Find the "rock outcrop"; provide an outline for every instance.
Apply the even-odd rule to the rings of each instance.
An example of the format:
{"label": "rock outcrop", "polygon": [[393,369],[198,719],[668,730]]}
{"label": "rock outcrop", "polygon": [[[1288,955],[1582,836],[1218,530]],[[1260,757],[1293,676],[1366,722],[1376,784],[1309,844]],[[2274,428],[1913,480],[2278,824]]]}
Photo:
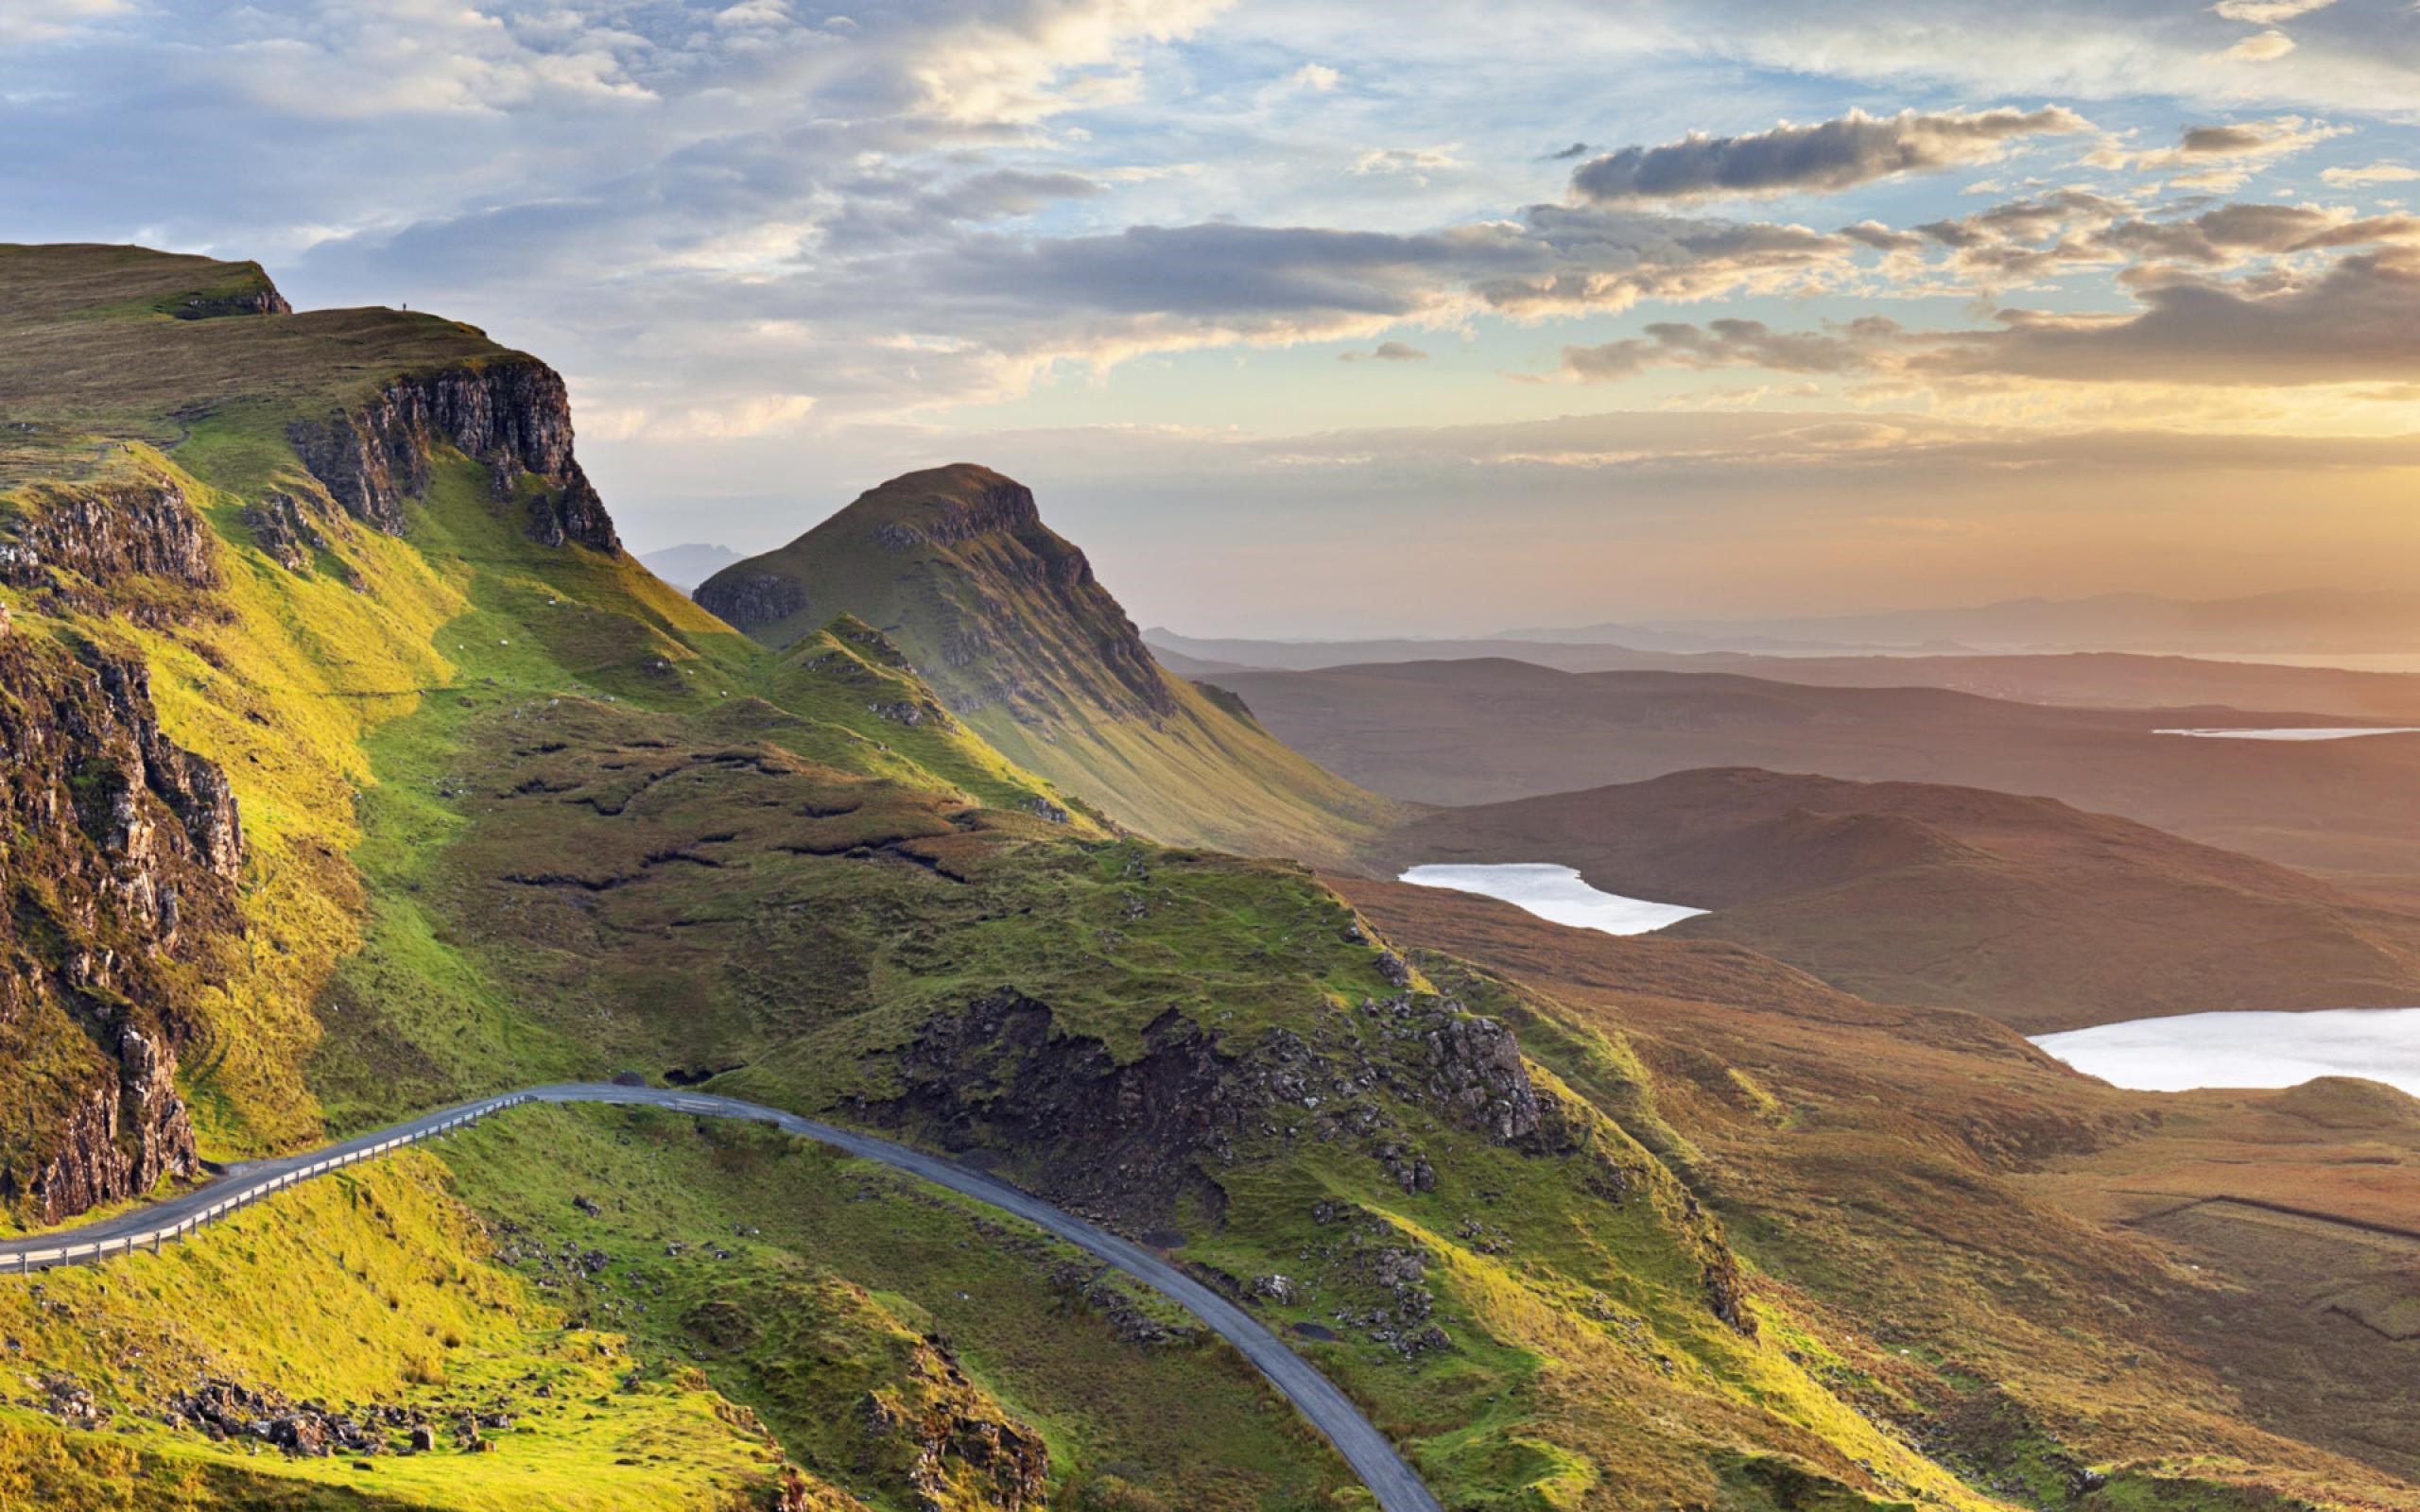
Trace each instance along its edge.
{"label": "rock outcrop", "polygon": [[926,1508],[975,1506],[1018,1512],[1044,1507],[1049,1471],[1047,1450],[1040,1436],[1001,1411],[987,1394],[971,1385],[947,1346],[927,1336],[915,1347],[908,1367],[909,1390],[891,1387],[869,1392],[856,1405],[856,1426],[864,1443],[862,1468],[890,1469]]}
{"label": "rock outcrop", "polygon": [[238,276],[231,284],[191,293],[166,306],[168,314],[181,320],[197,320],[233,317],[292,314],[291,306],[258,264],[233,265]]}
{"label": "rock outcrop", "polygon": [[1235,1046],[1172,1010],[1147,1026],[1142,1053],[1122,1062],[1098,1039],[1056,1033],[1050,1006],[1006,988],[936,1019],[891,1060],[900,1095],[854,1110],[872,1121],[911,1129],[949,1149],[1006,1155],[1031,1184],[1063,1203],[1106,1212],[1135,1230],[1167,1219],[1182,1195],[1204,1211],[1219,1211],[1225,1196],[1212,1173],[1237,1160],[1240,1145],[1256,1135],[1357,1143],[1409,1191],[1432,1187],[1435,1175],[1386,1099],[1411,1104],[1508,1146],[1543,1154],[1563,1148],[1562,1131],[1550,1127],[1512,1031],[1449,999],[1409,993],[1368,1005],[1320,1045],[1275,1027]]}
{"label": "rock outcrop", "polygon": [[0,831],[9,907],[0,918],[0,1058],[29,1073],[24,1096],[0,1108],[0,1198],[46,1222],[149,1189],[164,1175],[191,1173],[196,1161],[190,1119],[175,1087],[178,1057],[196,1029],[179,989],[212,939],[233,932],[244,850],[236,806],[222,771],[171,741],[160,727],[143,663],[88,647],[75,654],[47,640],[10,633],[0,646]]}
{"label": "rock outcrop", "polygon": [[307,572],[313,551],[326,549],[327,541],[308,505],[285,492],[274,491],[245,507],[240,518],[263,550],[290,572]]}
{"label": "rock outcrop", "polygon": [[0,583],[43,595],[59,608],[91,613],[123,612],[146,622],[177,617],[147,595],[108,592],[137,578],[152,578],[175,588],[207,591],[221,584],[214,534],[181,489],[164,478],[145,475],[87,484],[41,484],[26,489],[0,508]]}
{"label": "rock outcrop", "polygon": [[426,371],[392,381],[365,404],[293,428],[289,438],[311,472],[349,512],[376,528],[399,536],[405,528],[404,505],[426,490],[434,453],[448,446],[489,468],[492,496],[499,503],[525,501],[529,537],[551,547],[574,543],[611,553],[620,545],[604,506],[575,456],[569,404],[561,375],[536,359],[517,355]]}
{"label": "rock outcrop", "polygon": [[696,602],[729,624],[743,630],[771,625],[805,611],[811,606],[804,586],[794,577],[776,572],[725,572],[701,584],[693,595]]}

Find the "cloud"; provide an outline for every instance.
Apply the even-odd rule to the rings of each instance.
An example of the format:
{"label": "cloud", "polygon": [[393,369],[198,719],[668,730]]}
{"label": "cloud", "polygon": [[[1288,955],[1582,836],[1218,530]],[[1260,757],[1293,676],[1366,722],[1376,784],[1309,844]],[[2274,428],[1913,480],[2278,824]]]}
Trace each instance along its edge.
{"label": "cloud", "polygon": [[1719,137],[1694,132],[1679,143],[1628,147],[1584,163],[1573,173],[1573,190],[1582,199],[1600,204],[1836,191],[1902,174],[1934,171],[1996,160],[2016,138],[2086,130],[2089,123],[2064,107],[2046,106],[2031,112],[2003,108],[1980,112],[1919,112],[1911,109],[1882,118],[1855,110],[1843,117],[1806,126],[1784,124],[1770,131],[1747,136]]}
{"label": "cloud", "polygon": [[2198,232],[2271,252],[2364,245],[2308,277],[2283,267],[2231,281],[2172,274],[2136,288],[2139,309],[2128,316],[2003,308],[1989,327],[1920,331],[1874,316],[1812,332],[1777,332],[1753,319],[1650,324],[1643,336],[1563,350],[1562,376],[1588,384],[1619,381],[1653,369],[1754,368],[1791,374],[1844,375],[1931,386],[2017,378],[2071,383],[2259,387],[2409,381],[2420,369],[2420,217],[2390,217],[2320,227],[2276,206],[2239,206]]}
{"label": "cloud", "polygon": [[2255,257],[2269,257],[2388,243],[2420,243],[2420,217],[2401,215],[2357,218],[2341,212],[2313,207],[2234,202],[2181,221],[2156,221],[2133,218],[2110,224],[2095,237],[2098,245],[2165,264],[2189,264],[2208,267],[2230,266]]}
{"label": "cloud", "polygon": [[2273,386],[2408,380],[2420,367],[2420,249],[2400,247],[2345,256],[2315,278],[2258,280],[2232,284],[2186,279],[2142,290],[2143,312],[2117,319],[2014,311],[2001,314],[2002,330],[1951,337],[1910,366],[1916,371],[1961,375],[1992,374],[2092,383],[2128,381],[2171,385]]}
{"label": "cloud", "polygon": [[2211,9],[2215,13],[2226,19],[2266,26],[2292,19],[2334,5],[2335,0],[2219,0]]}
{"label": "cloud", "polygon": [[1585,156],[1591,149],[1589,144],[1583,141],[1575,141],[1564,147],[1544,154],[1539,161],[1552,162],[1570,161]]}
{"label": "cloud", "polygon": [[2216,56],[2220,60],[2263,63],[2279,60],[2295,51],[2296,44],[2292,38],[2280,30],[2271,29],[2242,39]]}
{"label": "cloud", "polygon": [[1415,184],[1426,184],[1429,173],[1467,166],[1466,161],[1458,155],[1462,144],[1455,142],[1428,147],[1411,148],[1373,148],[1358,154],[1349,171],[1357,176],[1399,175],[1410,178]]}
{"label": "cloud", "polygon": [[1668,215],[1634,210],[1540,205],[1528,210],[1522,234],[1513,240],[1525,260],[1541,265],[1524,271],[1482,277],[1473,288],[1494,310],[1524,316],[1621,311],[1650,301],[1687,302],[1752,293],[1805,292],[1848,278],[1861,244],[1792,224]]}
{"label": "cloud", "polygon": [[1287,77],[1285,82],[1294,89],[1314,93],[1324,93],[1332,91],[1340,83],[1342,76],[1337,69],[1315,62],[1306,62]]}
{"label": "cloud", "polygon": [[2420,170],[2399,163],[2378,162],[2363,166],[2354,167],[2339,166],[2323,170],[2321,177],[2327,183],[2339,186],[2360,186],[2380,183],[2420,180]]}
{"label": "cloud", "polygon": [[60,40],[74,35],[110,18],[133,13],[133,0],[0,0],[0,39],[28,43]]}
{"label": "cloud", "polygon": [[1741,366],[1799,374],[1836,374],[1867,370],[1872,365],[1871,347],[1896,339],[1902,330],[1896,321],[1868,316],[1835,333],[1776,333],[1761,321],[1720,318],[1703,326],[1680,322],[1651,322],[1644,336],[1592,346],[1566,346],[1563,351],[1563,373],[1583,383],[1619,382],[1652,368],[1712,369]]}
{"label": "cloud", "polygon": [[1347,362],[1374,361],[1389,363],[1403,363],[1428,360],[1429,353],[1426,351],[1396,340],[1388,340],[1380,343],[1370,352],[1349,351],[1339,354],[1340,360]]}
{"label": "cloud", "polygon": [[2156,173],[2186,171],[2175,180],[2181,185],[2228,191],[2239,186],[2248,177],[2247,169],[2299,154],[2329,139],[2347,134],[2350,129],[2290,115],[2236,123],[2192,126],[2183,129],[2174,146],[2140,150],[2117,138],[2107,139],[2083,160],[2093,167]]}

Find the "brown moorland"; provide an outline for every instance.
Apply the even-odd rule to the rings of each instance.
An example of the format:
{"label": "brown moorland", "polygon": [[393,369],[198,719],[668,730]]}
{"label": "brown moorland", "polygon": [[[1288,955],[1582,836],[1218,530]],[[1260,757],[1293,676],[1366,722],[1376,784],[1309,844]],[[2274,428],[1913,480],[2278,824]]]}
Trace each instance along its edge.
{"label": "brown moorland", "polygon": [[[2420,1103],[2377,1084],[2331,1078],[2282,1092],[2132,1093],[2067,1070],[1996,1023],[1959,1011],[1874,1005],[1733,944],[1604,935],[1552,925],[1498,902],[1390,882],[1333,881],[1378,926],[1522,982],[1536,997],[1494,1005],[1518,1024],[1530,1051],[1600,1099],[1644,1098],[1695,1190],[1717,1209],[1760,1278],[1866,1320],[1862,1359],[1922,1367],[1962,1393],[1938,1415],[1941,1452],[1958,1460],[1965,1434],[1982,1433],[1983,1476],[2011,1486],[2060,1459],[2062,1442],[2122,1443],[2144,1456],[2185,1455],[2214,1470],[2284,1452],[2301,1472],[2343,1484],[2343,1464],[2262,1437],[2273,1431],[2406,1478],[2420,1470]],[[1443,982],[1458,972],[1443,956],[1421,963]],[[1627,1088],[1614,1085],[1625,1061],[1644,1074]]]}
{"label": "brown moorland", "polygon": [[1601,890],[1715,910],[1668,928],[1669,935],[1743,943],[1869,999],[1968,1007],[2031,1034],[2167,1013],[2225,1009],[2284,1009],[2420,1003],[2420,917],[2366,903],[2297,871],[2048,799],[1922,782],[1861,783],[1743,767],[1682,772],[1634,783],[1433,813],[1390,834],[1379,852],[1390,871],[1423,862],[1555,862],[1575,867]]}

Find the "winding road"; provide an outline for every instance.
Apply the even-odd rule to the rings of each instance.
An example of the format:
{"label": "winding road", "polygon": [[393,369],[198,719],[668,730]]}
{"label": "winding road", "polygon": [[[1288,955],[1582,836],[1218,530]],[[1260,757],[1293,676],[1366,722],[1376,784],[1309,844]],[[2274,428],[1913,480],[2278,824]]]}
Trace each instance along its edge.
{"label": "winding road", "polygon": [[208,1186],[112,1218],[35,1238],[0,1243],[0,1276],[103,1260],[162,1246],[293,1184],[443,1133],[509,1108],[534,1102],[655,1107],[687,1114],[757,1122],[890,1166],[1017,1216],[1139,1280],[1184,1309],[1243,1354],[1331,1442],[1374,1496],[1382,1512],[1442,1512],[1440,1504],[1390,1442],[1334,1383],[1248,1313],[1154,1253],[988,1176],[945,1159],[876,1137],[819,1123],[760,1105],[701,1093],[605,1083],[562,1083],[464,1103],[307,1153],[235,1166]]}

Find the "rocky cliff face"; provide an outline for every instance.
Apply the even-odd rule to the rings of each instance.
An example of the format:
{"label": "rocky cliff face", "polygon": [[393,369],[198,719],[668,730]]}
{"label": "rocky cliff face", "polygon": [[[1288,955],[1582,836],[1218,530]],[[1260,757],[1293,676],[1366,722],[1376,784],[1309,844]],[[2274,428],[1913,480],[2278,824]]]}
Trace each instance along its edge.
{"label": "rocky cliff face", "polygon": [[92,647],[70,650],[0,625],[0,870],[10,906],[0,918],[0,1057],[28,1074],[25,1098],[0,1109],[0,1198],[43,1221],[58,1221],[195,1168],[192,1125],[174,1085],[179,1055],[194,1032],[180,991],[213,939],[232,933],[243,850],[236,805],[221,771],[170,741],[159,727],[143,664]]}
{"label": "rocky cliff face", "polygon": [[1159,721],[1176,713],[1176,698],[1132,621],[1097,577],[1085,553],[1044,524],[1030,490],[989,469],[963,464],[904,475],[871,491],[791,545],[729,567],[697,588],[696,602],[751,634],[787,625],[795,640],[804,611],[858,613],[896,637],[952,712],[964,715],[994,709],[1028,725],[1101,717]]}
{"label": "rocky cliff face", "polygon": [[0,508],[0,583],[43,595],[55,609],[101,614],[115,609],[147,621],[175,616],[175,610],[138,595],[110,593],[137,577],[149,577],[180,589],[207,590],[220,585],[215,536],[180,488],[161,478],[143,476],[88,484],[45,484],[27,489]]}
{"label": "rocky cliff face", "polygon": [[543,362],[519,356],[414,374],[390,383],[368,403],[293,428],[289,437],[305,464],[347,511],[377,528],[399,536],[405,527],[404,505],[427,489],[431,453],[448,445],[488,467],[493,496],[500,503],[526,500],[527,533],[544,545],[576,543],[609,552],[619,550],[618,538],[600,499],[575,457],[569,407],[562,379]]}
{"label": "rocky cliff face", "polygon": [[1174,698],[1132,621],[1097,577],[1084,552],[1043,524],[1033,496],[1025,486],[988,472],[964,496],[911,524],[896,523],[880,527],[876,540],[893,553],[912,551],[920,544],[947,550],[966,570],[966,590],[946,595],[951,615],[936,628],[942,666],[926,672],[959,713],[997,704],[1022,715],[1045,712],[1059,694],[1070,693],[1120,715],[1157,720],[1174,713]]}
{"label": "rocky cliff face", "polygon": [[695,601],[729,624],[742,629],[771,625],[805,611],[811,606],[804,586],[794,577],[776,572],[724,572],[700,586],[694,595]]}
{"label": "rocky cliff face", "polygon": [[1435,1179],[1427,1160],[1387,1105],[1390,1099],[1417,1106],[1507,1146],[1543,1153],[1564,1145],[1564,1132],[1547,1119],[1512,1031],[1449,999],[1409,992],[1366,1003],[1358,1014],[1322,1025],[1321,1043],[1277,1028],[1235,1046],[1171,1010],[1145,1029],[1143,1055],[1121,1063],[1098,1040],[1056,1033],[1050,1006],[1005,988],[934,1021],[894,1060],[902,1094],[860,1112],[893,1126],[914,1128],[953,1150],[992,1152],[1032,1162],[1028,1177],[1057,1199],[1115,1215],[1132,1228],[1165,1220],[1184,1194],[1204,1211],[1218,1211],[1225,1200],[1212,1173],[1237,1160],[1239,1147],[1256,1134],[1361,1145],[1408,1190],[1423,1190]]}

